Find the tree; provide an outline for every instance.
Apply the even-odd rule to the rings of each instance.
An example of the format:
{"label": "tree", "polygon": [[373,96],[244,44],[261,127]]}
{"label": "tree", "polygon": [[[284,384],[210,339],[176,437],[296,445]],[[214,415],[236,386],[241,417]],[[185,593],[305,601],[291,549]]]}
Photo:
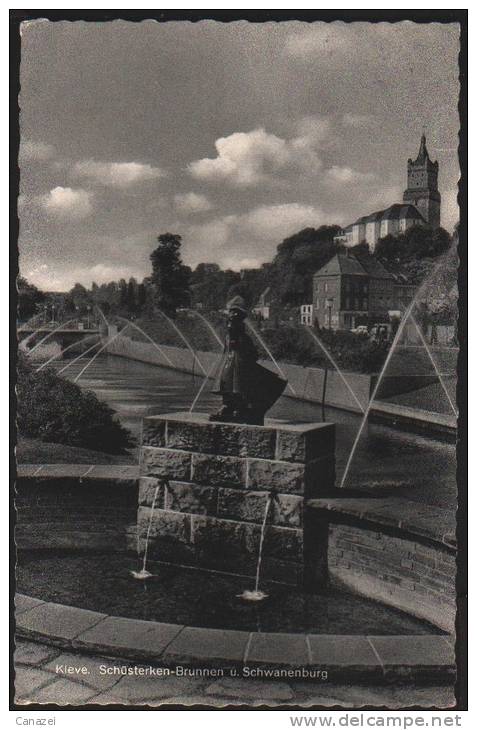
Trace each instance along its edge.
{"label": "tree", "polygon": [[180,235],[167,233],[158,236],[158,247],[151,253],[152,271],[151,279],[154,289],[154,303],[169,316],[175,317],[177,308],[182,305],[188,304],[190,300],[190,290],[189,285],[191,272],[189,267],[184,266],[181,259],[180,252],[182,239]]}
{"label": "tree", "polygon": [[142,283],[138,285],[137,298],[137,308],[140,313],[143,310],[146,304],[146,300],[147,296],[145,284]]}
{"label": "tree", "polygon": [[126,302],[128,310],[133,313],[137,311],[137,300],[136,293],[138,288],[136,279],[133,277],[131,277],[128,282],[127,289]]}
{"label": "tree", "polygon": [[45,302],[45,294],[34,285],[30,283],[23,277],[18,277],[17,281],[18,301],[18,316],[20,320],[24,320],[28,319],[37,313],[39,306]]}
{"label": "tree", "polygon": [[420,283],[432,267],[432,260],[442,254],[450,248],[451,238],[447,231],[442,228],[432,230],[419,226],[415,226],[398,235],[389,235],[377,241],[375,255],[387,266],[399,265],[400,269],[406,272],[414,283]]}
{"label": "tree", "polygon": [[128,293],[127,284],[125,279],[120,279],[119,284],[119,294],[120,292],[119,301],[119,305],[123,308],[127,308],[128,298]]}
{"label": "tree", "polygon": [[307,228],[285,239],[277,248],[277,252],[272,262],[268,275],[268,284],[272,286],[275,295],[282,305],[290,305],[295,306],[311,301],[313,275],[342,247],[334,241],[334,237],[340,229],[338,225],[324,226],[317,229]]}
{"label": "tree", "polygon": [[135,444],[129,431],[123,427],[117,419],[114,411],[105,403],[99,400],[93,392],[83,390],[77,385],[58,376],[54,370],[49,367],[38,373],[25,356],[20,354],[18,361],[17,400],[18,398],[17,419],[18,430],[22,435],[48,442],[61,443],[116,454],[123,454]]}

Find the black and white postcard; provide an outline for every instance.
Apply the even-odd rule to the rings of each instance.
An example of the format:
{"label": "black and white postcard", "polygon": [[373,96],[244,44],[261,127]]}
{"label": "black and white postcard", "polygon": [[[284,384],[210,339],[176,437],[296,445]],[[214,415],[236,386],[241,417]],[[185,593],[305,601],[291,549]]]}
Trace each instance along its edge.
{"label": "black and white postcard", "polygon": [[463,287],[467,245],[464,106],[466,13],[461,11],[334,13],[277,17],[237,11],[205,15],[121,11],[102,18],[86,11],[13,11],[18,47],[17,136],[12,126],[12,194],[18,233],[12,241],[16,314],[15,570],[15,708],[153,707],[394,709],[464,710],[457,659],[466,649],[458,597],[465,595],[459,520],[465,520],[465,474],[457,454],[465,446],[463,365],[466,315]]}

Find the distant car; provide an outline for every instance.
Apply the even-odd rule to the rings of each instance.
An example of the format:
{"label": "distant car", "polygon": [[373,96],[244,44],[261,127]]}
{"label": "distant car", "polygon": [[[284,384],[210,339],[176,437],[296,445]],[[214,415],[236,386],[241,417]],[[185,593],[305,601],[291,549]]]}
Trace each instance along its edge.
{"label": "distant car", "polygon": [[351,333],[358,335],[368,335],[368,330],[367,326],[363,325],[361,325],[351,329]]}

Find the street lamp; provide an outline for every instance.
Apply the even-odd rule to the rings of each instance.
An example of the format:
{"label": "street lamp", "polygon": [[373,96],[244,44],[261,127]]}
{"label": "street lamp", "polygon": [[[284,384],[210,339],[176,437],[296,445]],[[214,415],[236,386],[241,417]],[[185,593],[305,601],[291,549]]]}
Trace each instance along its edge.
{"label": "street lamp", "polygon": [[87,305],[87,329],[90,329],[90,316],[91,306],[89,305]]}

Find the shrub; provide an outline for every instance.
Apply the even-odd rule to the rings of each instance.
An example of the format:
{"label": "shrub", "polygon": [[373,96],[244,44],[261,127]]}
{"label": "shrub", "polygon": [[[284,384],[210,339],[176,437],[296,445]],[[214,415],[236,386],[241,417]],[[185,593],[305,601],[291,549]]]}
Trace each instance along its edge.
{"label": "shrub", "polygon": [[[337,363],[340,368],[357,372],[370,373],[380,371],[385,359],[388,348],[388,344],[372,342],[367,337],[360,337],[345,331],[313,330]],[[263,333],[268,345],[277,360],[310,367],[330,367],[330,362],[317,342],[313,341],[311,334],[303,328],[281,326],[278,330],[267,330]]]}
{"label": "shrub", "polygon": [[20,354],[18,364],[17,397],[18,401],[17,416],[18,431],[23,435],[48,442],[54,442],[116,454],[124,453],[126,449],[135,445],[130,433],[116,420],[114,411],[106,404],[98,400],[94,393],[81,390],[79,386],[60,377],[51,369],[47,368],[37,373],[24,355]]}

